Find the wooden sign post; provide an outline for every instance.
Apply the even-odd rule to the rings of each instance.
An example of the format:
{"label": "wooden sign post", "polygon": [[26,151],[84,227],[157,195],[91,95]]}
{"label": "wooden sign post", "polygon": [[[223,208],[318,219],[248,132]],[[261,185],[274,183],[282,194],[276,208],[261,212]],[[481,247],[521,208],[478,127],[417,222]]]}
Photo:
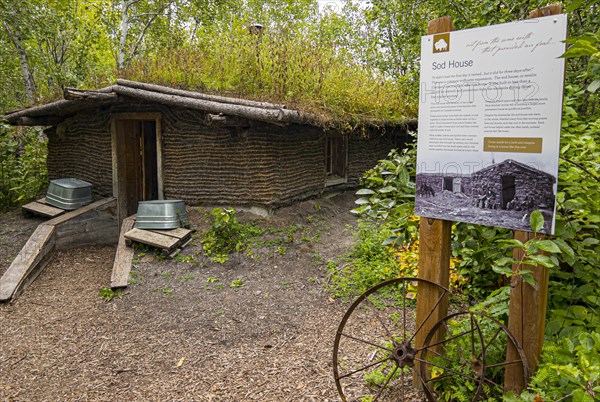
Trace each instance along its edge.
{"label": "wooden sign post", "polygon": [[[533,287],[525,282],[519,275],[512,276],[510,299],[508,329],[520,344],[528,361],[529,373],[535,372],[541,355],[544,338],[548,291],[549,269],[540,266],[534,267],[527,266],[532,272],[537,287]],[[505,390],[520,393],[528,386],[524,381],[524,375],[519,365],[513,364],[507,364],[505,372]],[[552,5],[533,11],[529,14],[529,18],[537,18],[562,13],[562,5]],[[534,237],[532,233],[520,231],[513,231],[513,238],[524,243]],[[509,343],[506,353],[506,359],[507,363],[518,359],[518,352]],[[513,257],[519,262],[523,257],[523,250],[514,250]],[[513,273],[520,269],[519,265],[513,264]]]}
{"label": "wooden sign post", "polygon": [[[449,288],[449,268],[451,253],[451,235],[452,221],[429,218],[420,218],[419,237],[419,256],[418,277],[438,284],[446,288]],[[415,335],[415,346],[418,350],[423,347],[426,336],[435,324],[447,315],[448,305],[447,294],[436,308],[435,304],[442,295],[440,288],[428,284],[424,282],[418,286],[417,295],[416,325],[418,329],[423,322],[423,328]],[[450,17],[443,17],[429,22],[428,27],[428,34],[433,34],[453,31],[454,27]],[[441,331],[434,339],[436,343],[442,335]],[[435,306],[433,313],[428,318],[427,316]],[[415,385],[420,385],[415,381]]]}

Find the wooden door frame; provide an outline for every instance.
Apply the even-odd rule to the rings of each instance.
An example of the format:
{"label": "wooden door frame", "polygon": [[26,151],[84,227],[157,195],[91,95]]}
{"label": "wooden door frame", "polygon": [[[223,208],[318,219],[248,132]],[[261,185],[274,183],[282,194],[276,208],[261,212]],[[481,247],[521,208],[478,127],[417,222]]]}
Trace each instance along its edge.
{"label": "wooden door frame", "polygon": [[[162,138],[161,113],[151,113],[147,112],[141,113],[134,113],[119,113],[111,114],[111,137],[112,159],[112,176],[113,196],[118,199],[119,194],[119,176],[118,161],[117,120],[124,120],[154,121],[156,128],[156,147],[157,169],[157,177],[158,199],[164,199],[163,180]],[[119,222],[126,218],[126,215],[119,204],[118,209],[118,216]]]}

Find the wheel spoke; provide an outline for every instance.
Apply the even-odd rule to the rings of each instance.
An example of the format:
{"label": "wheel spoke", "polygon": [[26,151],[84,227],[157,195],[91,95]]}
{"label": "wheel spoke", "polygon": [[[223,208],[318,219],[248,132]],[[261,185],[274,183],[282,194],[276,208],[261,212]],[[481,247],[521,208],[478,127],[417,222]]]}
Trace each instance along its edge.
{"label": "wheel spoke", "polygon": [[372,342],[355,337],[351,335],[346,334],[342,332],[340,335],[356,341],[359,342],[367,344],[390,352],[393,350]]}
{"label": "wheel spoke", "polygon": [[420,324],[418,328],[415,331],[415,332],[408,341],[408,343],[410,343],[428,320],[439,305],[443,299],[444,297],[448,292],[444,289],[444,292],[443,292],[427,315]]}
{"label": "wheel spoke", "polygon": [[502,328],[499,328],[490,339],[484,347],[478,357],[478,359],[481,358],[485,350],[486,352],[487,350],[492,343],[502,331]]}
{"label": "wheel spoke", "polygon": [[443,379],[450,378],[454,375],[452,374],[443,374],[443,375],[433,378],[426,380],[423,381],[427,382],[431,382],[438,381]]}
{"label": "wheel spoke", "polygon": [[443,344],[458,338],[473,332],[475,331],[473,328],[472,330],[466,331],[457,335],[432,344],[429,344],[418,349],[416,350],[419,351],[435,347],[436,346]]}
{"label": "wheel spoke", "polygon": [[508,362],[504,362],[495,364],[487,365],[486,363],[486,369],[488,368],[492,368],[504,366],[521,363],[524,362],[521,360],[515,360]]}
{"label": "wheel spoke", "polygon": [[[460,376],[473,381],[480,382],[482,378],[474,377],[473,377],[450,368],[436,363],[427,361],[419,358],[415,358],[415,360],[432,366],[438,367],[444,370],[444,372],[451,374],[459,375]],[[435,379],[430,379],[432,380],[427,380],[430,381],[435,381]]]}
{"label": "wheel spoke", "polygon": [[338,379],[342,379],[363,371],[370,368],[381,364],[387,361],[391,360],[391,357],[387,357],[383,359],[365,366],[359,369],[350,372],[340,376],[338,376]]}
{"label": "wheel spoke", "polygon": [[503,387],[495,382],[489,379],[484,376],[483,379],[486,383],[490,384],[500,389],[503,389]]}
{"label": "wheel spoke", "polygon": [[403,308],[403,340],[407,339],[406,338],[406,281],[403,281],[403,290],[402,294]]}
{"label": "wheel spoke", "polygon": [[442,354],[441,353],[434,350],[428,350],[428,352],[430,352],[441,358],[450,362],[455,362],[456,360],[451,359]]}
{"label": "wheel spoke", "polygon": [[373,402],[377,401],[381,395],[384,390],[387,386],[395,374],[398,369],[398,366],[395,366],[388,378],[377,394],[373,400]]}
{"label": "wheel spoke", "polygon": [[[471,331],[471,355],[474,356],[475,356],[475,336],[474,331],[475,330]],[[471,313],[470,318],[471,327],[473,330],[473,324],[474,318],[473,320],[473,316]],[[483,355],[483,351],[482,349],[482,353]],[[479,357],[481,357],[480,355]]]}
{"label": "wheel spoke", "polygon": [[365,301],[368,305],[371,310],[375,313],[377,319],[380,323],[385,331],[389,339],[395,347],[396,343],[391,333],[382,318],[380,314],[380,312],[369,299],[370,298],[366,298]]}

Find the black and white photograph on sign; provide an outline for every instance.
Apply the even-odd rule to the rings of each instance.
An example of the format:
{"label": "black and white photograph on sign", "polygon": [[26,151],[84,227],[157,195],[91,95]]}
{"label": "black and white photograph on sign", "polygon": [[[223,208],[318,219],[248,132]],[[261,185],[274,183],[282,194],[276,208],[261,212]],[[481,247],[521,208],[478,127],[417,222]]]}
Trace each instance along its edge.
{"label": "black and white photograph on sign", "polygon": [[533,211],[539,210],[545,219],[541,232],[552,234],[554,230],[564,71],[564,59],[560,58],[565,48],[566,16],[558,15],[539,19],[423,36],[421,47],[421,66],[415,212],[418,216],[501,227],[531,232],[530,218]]}
{"label": "black and white photograph on sign", "polygon": [[470,174],[463,174],[451,169],[444,173],[418,173],[415,206],[417,215],[435,215],[438,219],[456,220],[459,215],[461,220],[490,226],[508,227],[514,229],[528,231],[530,214],[537,209],[541,211],[545,221],[544,227],[550,227],[552,217],[554,210],[556,177],[536,168],[511,159],[493,164]]}

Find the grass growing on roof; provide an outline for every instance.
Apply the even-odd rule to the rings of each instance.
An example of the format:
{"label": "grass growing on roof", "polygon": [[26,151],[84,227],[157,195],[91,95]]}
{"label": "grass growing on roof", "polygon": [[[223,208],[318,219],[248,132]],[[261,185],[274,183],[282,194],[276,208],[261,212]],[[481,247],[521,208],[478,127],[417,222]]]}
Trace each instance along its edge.
{"label": "grass growing on roof", "polygon": [[350,130],[353,122],[365,120],[381,120],[397,122],[416,115],[416,106],[405,97],[405,83],[387,79],[376,70],[359,64],[351,54],[327,35],[327,20],[321,20],[295,27],[266,29],[261,35],[253,35],[248,32],[248,22],[243,20],[234,20],[230,27],[212,30],[203,34],[195,45],[165,50],[169,56],[165,58],[162,52],[136,60],[122,73],[128,79],[203,92],[214,92],[234,96],[287,104],[287,108],[294,108],[320,115],[325,123],[333,121],[346,121]]}

